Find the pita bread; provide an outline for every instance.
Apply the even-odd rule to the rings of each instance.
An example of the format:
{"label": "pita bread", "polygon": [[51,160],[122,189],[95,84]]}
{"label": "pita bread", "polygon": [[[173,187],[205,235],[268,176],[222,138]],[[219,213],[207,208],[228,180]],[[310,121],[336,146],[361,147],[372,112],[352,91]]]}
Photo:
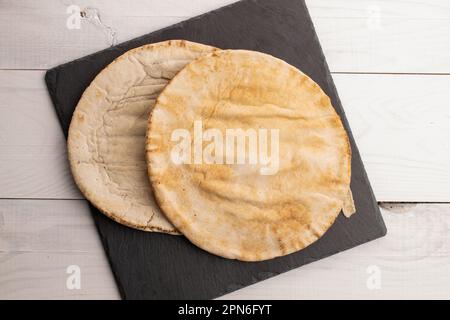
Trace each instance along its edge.
{"label": "pita bread", "polygon": [[69,130],[68,143],[68,152],[71,169],[76,183],[81,191],[90,202],[106,215],[116,221],[127,226],[143,230],[178,234],[176,230],[161,212],[155,202],[148,179],[145,157],[145,139],[148,117],[156,98],[169,81],[189,62],[216,49],[212,47],[186,41],[174,40],[143,46],[129,51],[118,58],[102,71],[85,91],[75,110]]}
{"label": "pita bread", "polygon": [[[150,118],[146,153],[151,183],[158,203],[170,221],[195,245],[219,256],[246,261],[259,261],[289,254],[306,247],[321,237],[333,223],[349,197],[351,153],[347,134],[328,97],[314,81],[294,67],[270,55],[244,50],[225,50],[200,58],[186,66],[171,82],[160,95]],[[191,137],[195,136],[195,121],[202,121],[203,130],[218,129],[225,137],[227,129],[279,129],[279,167],[277,173],[272,175],[261,175],[262,164],[222,164],[218,161],[212,164],[198,163],[190,158],[191,164],[177,164],[172,153],[179,142],[172,134],[180,129],[187,130]],[[215,149],[218,155],[227,149]],[[201,144],[205,151],[210,142]],[[196,149],[193,141],[190,149]]]}

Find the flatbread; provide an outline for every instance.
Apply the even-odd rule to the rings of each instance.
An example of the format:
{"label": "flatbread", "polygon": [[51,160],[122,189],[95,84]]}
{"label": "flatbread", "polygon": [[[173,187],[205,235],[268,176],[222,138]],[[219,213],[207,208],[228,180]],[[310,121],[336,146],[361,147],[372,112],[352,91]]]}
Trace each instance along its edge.
{"label": "flatbread", "polygon": [[[147,158],[151,183],[158,203],[168,218],[189,240],[202,249],[226,258],[248,261],[259,261],[289,254],[304,248],[319,239],[331,226],[349,198],[351,169],[351,151],[347,133],[329,98],[315,82],[296,68],[267,54],[242,50],[225,50],[200,58],[186,66],[171,82],[160,95],[150,118],[147,136]],[[229,129],[255,130],[262,137],[262,129],[279,131],[279,164],[276,173],[262,175],[262,170],[268,162],[249,162],[250,146],[247,139],[247,156],[244,163],[237,164],[237,150],[227,165],[224,159],[228,156],[228,147],[215,148],[218,137],[202,142],[196,131],[200,120],[203,134],[209,129],[218,130],[224,140]],[[185,157],[187,148],[180,148],[189,136],[180,134],[180,130],[188,133],[191,139],[189,157]],[[269,139],[266,146],[275,151],[276,140]],[[195,157],[199,145],[204,157]],[[259,151],[264,144],[257,145]]]}
{"label": "flatbread", "polygon": [[70,126],[68,140],[68,152],[71,170],[76,183],[83,194],[92,204],[109,217],[118,222],[127,226],[143,230],[178,234],[177,230],[165,217],[156,204],[149,184],[145,159],[145,139],[148,117],[158,95],[166,85],[186,64],[199,57],[216,49],[212,47],[181,40],[173,40],[144,46],[128,51],[102,70],[84,93],[76,108]]}

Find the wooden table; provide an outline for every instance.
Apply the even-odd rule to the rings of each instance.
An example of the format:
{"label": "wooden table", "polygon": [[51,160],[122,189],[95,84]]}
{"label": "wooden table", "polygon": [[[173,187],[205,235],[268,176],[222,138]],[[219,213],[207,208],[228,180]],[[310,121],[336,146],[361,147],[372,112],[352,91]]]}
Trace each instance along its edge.
{"label": "wooden table", "polygon": [[[450,141],[450,2],[446,0],[384,1],[354,0],[308,0],[307,3],[369,176],[388,228],[386,237],[235,292],[224,298],[298,298],[450,298]],[[106,32],[94,19],[81,19],[79,29],[74,29],[73,12],[97,7],[102,22],[116,30],[118,42],[129,39],[233,2],[229,0],[142,0],[136,1],[86,0],[0,0],[0,298],[118,299],[119,295],[86,202],[73,183],[66,159],[65,142],[43,80],[46,69],[104,48],[111,44]],[[67,267],[75,264],[81,269],[81,289],[70,290],[66,287]]]}

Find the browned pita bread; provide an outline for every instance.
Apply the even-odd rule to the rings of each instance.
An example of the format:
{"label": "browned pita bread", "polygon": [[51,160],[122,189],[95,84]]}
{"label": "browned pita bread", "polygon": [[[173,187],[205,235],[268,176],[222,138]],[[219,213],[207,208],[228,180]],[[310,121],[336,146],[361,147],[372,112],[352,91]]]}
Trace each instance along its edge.
{"label": "browned pita bread", "polygon": [[[147,159],[151,181],[157,201],[169,220],[192,242],[201,248],[222,257],[247,261],[258,261],[285,255],[306,247],[321,237],[333,223],[344,206],[351,208],[352,201],[349,197],[351,152],[347,134],[328,97],[314,81],[294,67],[267,54],[241,50],[225,50],[200,58],[186,66],[171,82],[160,95],[150,118],[147,145]],[[237,163],[221,164],[217,159],[224,158],[225,149],[215,149],[216,163],[205,165],[205,158],[200,158],[201,162],[195,163],[194,149],[195,121],[201,121],[203,133],[209,129],[216,129],[225,137],[227,130],[239,128],[244,130],[279,129],[279,169],[272,175],[261,175],[263,164]],[[174,163],[174,152],[179,144],[173,134],[181,129],[188,133],[192,140],[189,144],[191,148],[190,164]],[[204,152],[213,140],[199,144]],[[276,144],[270,141],[270,148]]]}
{"label": "browned pita bread", "polygon": [[183,41],[174,40],[148,45],[131,50],[118,58],[101,72],[85,91],[75,110],[70,127],[68,139],[68,151],[71,169],[76,183],[81,191],[90,202],[109,217],[122,224],[142,230],[178,234],[177,230],[165,217],[156,204],[149,184],[145,159],[145,138],[148,116],[158,95],[168,82],[189,62],[216,49],[209,46]]}

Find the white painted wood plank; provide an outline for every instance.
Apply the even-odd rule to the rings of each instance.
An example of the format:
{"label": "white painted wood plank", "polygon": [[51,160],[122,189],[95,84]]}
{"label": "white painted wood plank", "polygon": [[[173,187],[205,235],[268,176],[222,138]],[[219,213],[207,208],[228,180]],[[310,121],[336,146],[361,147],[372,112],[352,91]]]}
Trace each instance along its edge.
{"label": "white painted wood plank", "polygon": [[[38,1],[26,0],[2,0],[2,12],[6,15],[12,15],[20,13],[25,14],[32,12],[41,14],[62,15],[66,15],[66,8],[72,5],[76,5],[82,8],[91,7],[98,8],[100,12],[107,16],[118,17],[116,16],[139,17],[186,17],[198,15],[232,3],[237,2],[237,0],[136,0],[126,3],[116,0],[42,0]],[[441,0],[432,0],[443,8],[450,6]],[[429,8],[429,4],[424,6]],[[353,6],[357,5],[356,2]]]}
{"label": "white painted wood plank", "polygon": [[87,202],[83,200],[13,200],[5,199],[0,201],[0,252],[35,252],[48,253],[65,252],[97,254],[99,257],[104,256],[104,251],[90,212]]}
{"label": "white painted wood plank", "polygon": [[[382,210],[389,234],[385,237],[281,275],[235,292],[225,296],[224,299],[450,299],[450,275],[448,271],[450,267],[450,205],[433,205],[422,204],[397,211],[398,205],[393,205],[394,209]],[[380,274],[380,288],[373,287],[374,271]]]}
{"label": "white painted wood plank", "polygon": [[[450,50],[450,4],[444,0],[424,1],[357,1],[309,0],[307,3],[332,72],[345,72],[450,73],[450,59],[447,54]],[[2,48],[0,59],[0,69],[46,69],[107,47],[109,42],[103,31],[91,23],[83,21],[79,30],[71,30],[66,27],[67,14],[66,9],[71,4],[78,4],[82,10],[86,6],[98,8],[103,22],[117,30],[119,43],[129,39],[233,2],[233,0],[201,0],[191,1],[179,0],[165,1],[149,0],[134,1],[130,4],[120,1],[93,0],[65,1],[46,0],[37,2],[28,0],[17,1],[5,0],[1,3],[0,18],[0,41]]]}
{"label": "white painted wood plank", "polygon": [[[7,15],[35,13],[57,15],[65,14],[65,8],[71,5],[77,5],[81,8],[90,7],[98,8],[106,16],[120,16],[161,17],[165,16],[182,17],[188,17],[197,15],[237,2],[237,0],[135,0],[125,4],[121,1],[113,0],[40,0],[39,2],[30,0],[2,0],[2,13]],[[385,17],[449,19],[450,9],[450,3],[446,0],[403,0],[399,1],[385,0],[305,0],[312,17],[364,18],[371,15],[378,8]]]}
{"label": "white painted wood plank", "polygon": [[66,25],[67,20],[71,14],[66,12],[70,6],[75,5],[82,10],[86,8],[97,8],[103,23],[117,30],[117,41],[120,43],[161,28],[168,26],[230,3],[236,0],[192,1],[161,1],[157,0],[135,1],[131,2],[98,0],[87,1],[83,0],[65,1],[46,0],[37,2],[26,0],[7,0],[2,2],[0,13],[0,41],[4,50],[0,64],[0,69],[46,69],[100,50],[111,45],[104,29],[86,20],[81,21],[80,29],[69,29]]}
{"label": "white painted wood plank", "polygon": [[0,188],[0,198],[82,198],[73,182],[68,165],[64,137],[44,83],[44,71],[0,71],[0,180],[3,184]]}
{"label": "white painted wood plank", "polygon": [[431,202],[450,202],[450,197],[450,91],[450,76],[382,75],[333,75],[340,96],[374,191],[378,201]]}
{"label": "white painted wood plank", "polygon": [[[97,253],[55,252],[14,252],[6,253],[0,252],[0,299],[120,299],[117,287],[115,283],[105,257]],[[67,273],[67,268],[73,265],[79,266],[81,273],[81,289],[77,289],[69,290],[66,285],[67,278],[71,275]]]}
{"label": "white painted wood plank", "polygon": [[[378,299],[430,298],[450,298],[450,276],[448,272],[450,265],[450,204],[420,204],[416,205],[394,204],[383,204],[382,213],[388,228],[388,236],[308,265],[227,295],[223,299],[333,299],[337,298]],[[93,230],[93,222],[83,201],[35,200],[0,200],[0,299],[21,298],[108,298],[119,298],[107,261],[99,250],[100,245],[97,234]],[[67,266],[75,264],[82,268],[82,290],[67,290],[65,286]],[[372,265],[380,271],[380,289],[371,289],[367,285]],[[29,233],[29,239],[24,238]]]}
{"label": "white painted wood plank", "polygon": [[[88,207],[86,201],[80,200],[0,200],[0,299],[30,299],[34,298],[49,299],[118,299],[119,295],[114,279]],[[81,290],[70,290],[66,288],[67,268],[72,265],[79,266],[81,271]]]}
{"label": "white painted wood plank", "polygon": [[[390,75],[355,75],[335,74],[334,78],[345,109],[378,201],[445,202],[450,201],[450,132],[448,124],[450,120],[450,109],[447,101],[450,101],[450,76]],[[72,181],[66,158],[65,142],[43,81],[44,71],[13,71],[0,71],[0,181],[0,198],[38,198],[83,199]]]}
{"label": "white painted wood plank", "polygon": [[[26,15],[22,16],[13,15],[11,16],[1,16],[0,25],[3,29],[0,33],[0,40],[3,52],[0,61],[0,69],[47,69],[98,51],[106,48],[111,45],[104,30],[90,23],[82,23],[81,29],[67,29],[65,25],[67,15],[53,16]],[[105,23],[117,30],[117,39],[119,43],[184,20],[179,17],[128,17],[120,17],[102,18]]]}
{"label": "white painted wood plank", "polygon": [[389,18],[406,18],[429,19],[450,19],[450,3],[446,0],[380,0],[372,1],[374,0],[305,0],[311,15],[314,18],[372,18],[379,13],[384,17]]}
{"label": "white painted wood plank", "polygon": [[331,71],[336,72],[421,73],[450,73],[450,57],[448,53],[450,49],[450,19],[415,19],[389,18],[381,15],[380,18],[359,18],[343,19],[317,18],[313,19],[315,27]]}

